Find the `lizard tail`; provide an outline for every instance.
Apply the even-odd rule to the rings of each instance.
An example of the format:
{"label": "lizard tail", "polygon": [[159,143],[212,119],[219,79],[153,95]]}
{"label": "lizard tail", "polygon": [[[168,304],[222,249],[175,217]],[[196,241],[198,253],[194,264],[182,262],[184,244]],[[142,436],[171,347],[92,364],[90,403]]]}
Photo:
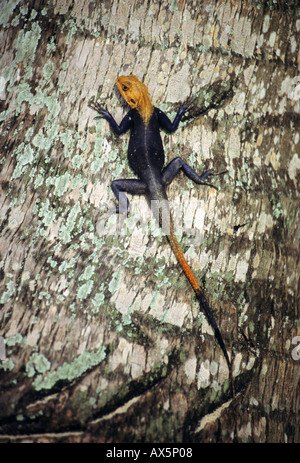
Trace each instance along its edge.
{"label": "lizard tail", "polygon": [[223,352],[226,362],[228,366],[230,379],[231,383],[232,393],[234,397],[235,394],[232,373],[232,365],[227,352],[221,333],[218,327],[208,302],[205,294],[201,288],[197,280],[187,262],[185,258],[180,245],[175,235],[172,220],[170,226],[170,233],[167,235],[172,249],[181,267],[195,292],[196,296],[201,308],[204,310],[207,318],[214,331],[215,336]]}
{"label": "lizard tail", "polygon": [[197,294],[197,291],[201,291],[200,285],[199,284],[197,280],[187,262],[185,258],[180,245],[175,235],[172,222],[171,221],[170,228],[170,234],[168,234],[168,239],[170,243],[172,249],[180,265],[196,294]]}

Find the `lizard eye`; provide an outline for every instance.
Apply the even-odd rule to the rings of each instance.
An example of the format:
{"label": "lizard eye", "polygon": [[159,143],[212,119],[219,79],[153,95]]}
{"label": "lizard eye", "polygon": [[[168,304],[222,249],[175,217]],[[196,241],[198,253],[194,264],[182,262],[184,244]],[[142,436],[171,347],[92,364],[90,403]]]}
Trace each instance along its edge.
{"label": "lizard eye", "polygon": [[126,92],[128,89],[129,88],[125,85],[122,85],[123,92],[124,90]]}
{"label": "lizard eye", "polygon": [[133,99],[131,99],[130,102],[134,104],[135,104],[135,100]]}

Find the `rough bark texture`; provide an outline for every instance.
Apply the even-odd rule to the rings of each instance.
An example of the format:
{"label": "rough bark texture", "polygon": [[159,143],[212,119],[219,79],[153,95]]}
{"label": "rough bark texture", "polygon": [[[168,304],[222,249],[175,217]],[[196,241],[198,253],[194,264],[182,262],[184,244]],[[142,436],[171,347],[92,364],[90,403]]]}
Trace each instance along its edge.
{"label": "rough bark texture", "polygon": [[[300,100],[299,40],[300,22],[295,2],[274,2],[218,1],[105,0],[100,2],[84,0],[10,1],[0,6],[1,175],[0,300],[1,305],[0,346],[0,441],[89,442],[299,442],[299,317],[299,240]],[[117,140],[104,120],[96,121],[87,101],[95,95],[120,120],[124,111],[114,87],[117,75],[134,73],[148,85],[154,103],[172,115],[178,103],[193,99],[197,109],[173,136],[163,135],[167,159],[180,155],[200,173],[206,167],[229,172],[213,180],[220,189],[198,187],[180,175],[168,189],[178,223],[178,234],[188,260],[212,301],[215,314],[233,360],[237,396],[231,399],[226,362],[164,237],[155,231],[146,234],[148,205],[143,198],[134,198],[126,229],[117,227],[115,217],[103,219],[104,210],[114,204],[109,185],[113,179],[132,176],[126,164],[127,134]],[[222,81],[230,83],[232,91],[212,105],[210,89]]]}

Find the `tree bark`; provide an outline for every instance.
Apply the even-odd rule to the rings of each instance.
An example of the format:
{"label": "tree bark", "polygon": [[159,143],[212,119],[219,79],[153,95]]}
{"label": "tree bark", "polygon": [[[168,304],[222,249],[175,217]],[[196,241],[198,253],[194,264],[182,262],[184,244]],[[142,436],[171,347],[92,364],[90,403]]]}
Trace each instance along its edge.
{"label": "tree bark", "polygon": [[[240,1],[165,2],[161,0],[51,1],[9,2],[0,12],[2,55],[0,59],[1,124],[0,349],[0,442],[274,442],[299,442],[299,378],[300,374],[299,287],[299,175],[300,115],[299,22],[296,2],[284,2]],[[116,76],[133,73],[147,84],[154,104],[173,116],[178,105],[189,101],[194,104],[175,135],[162,134],[167,160],[180,156],[199,173],[208,168],[228,173],[212,178],[219,190],[195,185],[179,174],[168,190],[181,244],[188,261],[208,295],[233,363],[236,397],[231,396],[225,359],[167,242],[153,224],[145,198],[131,198],[132,209],[125,223],[108,212],[114,205],[110,184],[113,179],[134,177],[128,167],[126,157],[128,134],[116,139],[105,120],[94,120],[95,114],[88,106],[89,98],[96,97],[119,121],[126,110],[115,89]]]}

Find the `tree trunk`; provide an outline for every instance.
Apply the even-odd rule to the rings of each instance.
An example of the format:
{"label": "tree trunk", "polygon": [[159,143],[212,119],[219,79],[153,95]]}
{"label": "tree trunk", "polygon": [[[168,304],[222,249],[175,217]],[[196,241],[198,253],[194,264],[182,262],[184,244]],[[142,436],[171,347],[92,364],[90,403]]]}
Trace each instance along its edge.
{"label": "tree trunk", "polygon": [[[300,374],[299,287],[299,182],[300,110],[299,29],[295,2],[277,2],[243,0],[190,2],[183,0],[165,2],[161,0],[49,1],[13,1],[0,6],[1,38],[1,174],[0,301],[1,305],[0,344],[0,441],[88,442],[299,442],[299,378]],[[178,104],[193,102],[189,115],[174,135],[162,134],[167,160],[179,155],[199,173],[208,168],[228,173],[212,178],[218,189],[195,185],[180,174],[168,189],[179,238],[188,261],[212,303],[213,310],[234,365],[235,397],[231,396],[225,359],[164,236],[152,225],[147,202],[143,197],[130,198],[132,207],[126,222],[107,212],[114,204],[110,184],[113,179],[134,177],[126,162],[128,135],[117,138],[104,120],[95,120],[96,113],[88,107],[89,98],[96,97],[119,121],[126,110],[115,90],[116,76],[135,73],[148,87],[154,104],[173,116]]]}

